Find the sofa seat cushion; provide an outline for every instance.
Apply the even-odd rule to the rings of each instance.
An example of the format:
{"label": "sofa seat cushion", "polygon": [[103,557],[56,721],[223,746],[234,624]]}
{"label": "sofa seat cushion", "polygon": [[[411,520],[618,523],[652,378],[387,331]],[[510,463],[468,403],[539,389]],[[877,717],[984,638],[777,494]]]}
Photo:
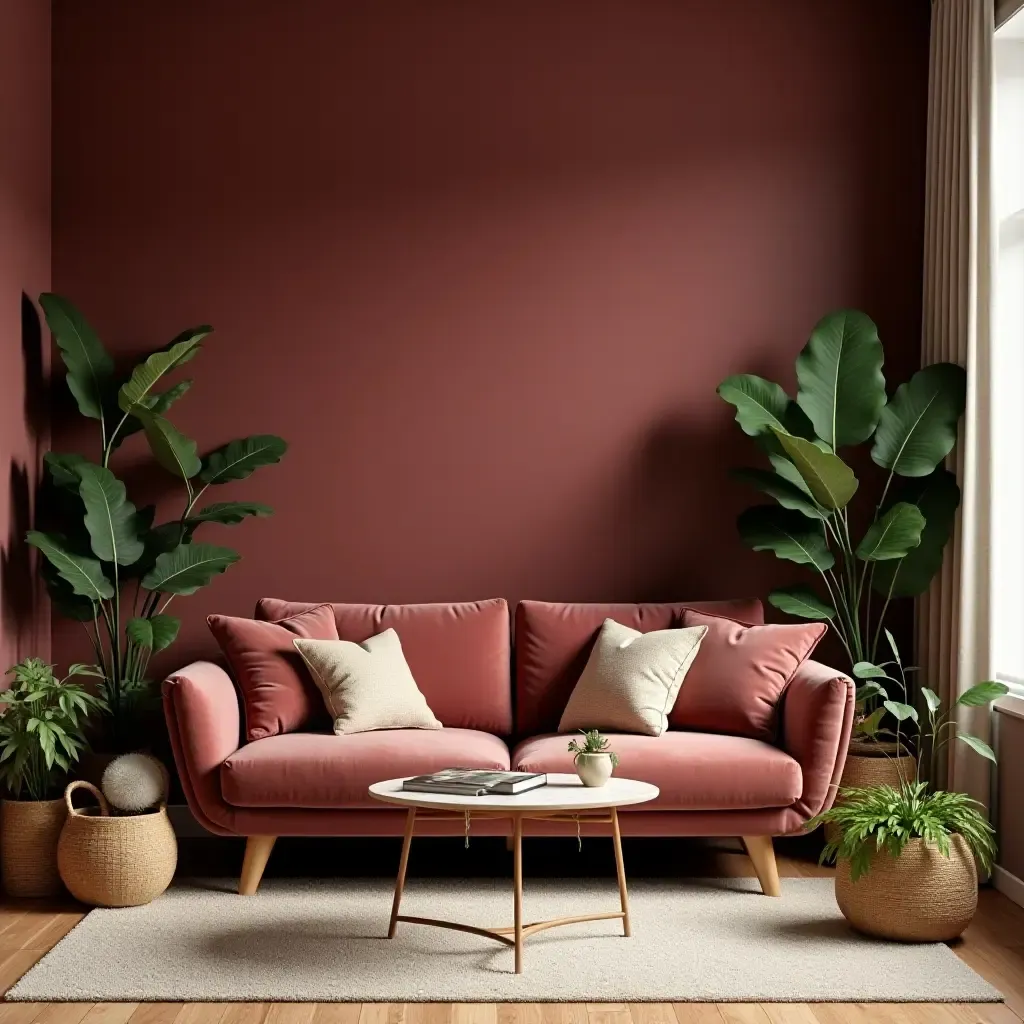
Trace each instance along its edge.
{"label": "sofa seat cushion", "polygon": [[219,770],[224,801],[238,807],[309,808],[349,809],[385,806],[367,796],[367,788],[374,782],[459,766],[486,769],[509,769],[509,751],[503,741],[485,732],[454,728],[436,730],[396,729],[339,736],[326,734],[294,733],[266,738],[243,746],[226,759]]}
{"label": "sofa seat cushion", "polygon": [[[641,809],[673,811],[749,810],[789,806],[801,796],[803,783],[800,763],[775,746],[751,738],[695,732],[668,731],[657,737],[628,734],[607,733],[611,748],[621,759],[616,775],[655,784],[661,792],[658,798]],[[514,770],[538,772],[574,772],[573,758],[567,749],[567,735],[547,735],[530,738],[517,745],[511,757]]]}

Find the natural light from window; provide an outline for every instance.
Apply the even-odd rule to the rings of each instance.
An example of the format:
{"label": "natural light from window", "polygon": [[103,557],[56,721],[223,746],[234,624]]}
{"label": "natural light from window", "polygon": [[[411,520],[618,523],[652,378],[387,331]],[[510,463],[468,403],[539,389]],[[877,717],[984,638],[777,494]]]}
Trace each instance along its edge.
{"label": "natural light from window", "polygon": [[1024,694],[1024,11],[1019,12],[997,32],[995,46],[994,209],[997,224],[993,358],[993,475],[995,502],[993,526],[994,579],[993,598],[994,656],[996,673]]}

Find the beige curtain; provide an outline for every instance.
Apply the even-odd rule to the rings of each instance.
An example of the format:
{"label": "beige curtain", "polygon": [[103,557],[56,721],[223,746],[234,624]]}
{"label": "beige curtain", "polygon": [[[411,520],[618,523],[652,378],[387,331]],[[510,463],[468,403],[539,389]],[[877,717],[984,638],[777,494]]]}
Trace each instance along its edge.
{"label": "beige curtain", "polygon": [[[917,609],[917,650],[922,679],[948,701],[976,682],[990,677],[990,524],[989,423],[992,244],[990,175],[993,66],[994,0],[933,0],[929,75],[922,353],[923,365],[948,359],[968,368],[968,399],[960,443],[950,459],[964,490],[960,516],[943,568]],[[989,764],[959,743],[948,747],[947,783],[988,804],[990,789]],[[988,738],[988,709],[964,709],[963,725],[976,735]]]}

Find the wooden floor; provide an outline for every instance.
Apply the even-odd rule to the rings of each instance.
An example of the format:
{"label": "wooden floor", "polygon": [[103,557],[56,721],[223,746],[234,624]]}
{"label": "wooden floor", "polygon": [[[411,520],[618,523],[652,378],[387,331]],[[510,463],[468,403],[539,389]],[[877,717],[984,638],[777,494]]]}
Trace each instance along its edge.
{"label": "wooden floor", "polygon": [[[0,1004],[0,1024],[224,1024],[868,1024],[873,1021],[882,1024],[1019,1024],[1024,1020],[1024,910],[990,888],[982,890],[978,914],[965,935],[954,947],[957,954],[1005,994],[1006,1004],[446,1004],[217,1004],[119,1003]],[[4,899],[0,903],[0,990],[5,991],[83,917],[84,909],[70,905]],[[718,874],[729,876],[752,874],[748,860],[740,854],[721,851],[714,862]],[[829,873],[806,860],[780,857],[779,866],[782,877],[818,875]]]}

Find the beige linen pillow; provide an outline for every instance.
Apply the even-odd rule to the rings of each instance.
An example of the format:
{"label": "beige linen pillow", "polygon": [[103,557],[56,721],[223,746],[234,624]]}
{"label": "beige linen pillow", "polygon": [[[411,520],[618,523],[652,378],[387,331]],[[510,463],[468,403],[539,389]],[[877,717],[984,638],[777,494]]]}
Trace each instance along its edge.
{"label": "beige linen pillow", "polygon": [[570,697],[559,724],[559,733],[593,728],[655,736],[660,736],[668,726],[668,715],[675,703],[685,676],[707,631],[707,626],[659,630],[643,633],[606,618],[586,666]]}
{"label": "beige linen pillow", "polygon": [[341,640],[323,640],[296,638],[293,643],[308,667],[334,720],[334,732],[338,735],[378,730],[406,728],[441,729],[443,725],[433,714],[417,685],[406,661],[398,635],[392,627],[360,643]]}

